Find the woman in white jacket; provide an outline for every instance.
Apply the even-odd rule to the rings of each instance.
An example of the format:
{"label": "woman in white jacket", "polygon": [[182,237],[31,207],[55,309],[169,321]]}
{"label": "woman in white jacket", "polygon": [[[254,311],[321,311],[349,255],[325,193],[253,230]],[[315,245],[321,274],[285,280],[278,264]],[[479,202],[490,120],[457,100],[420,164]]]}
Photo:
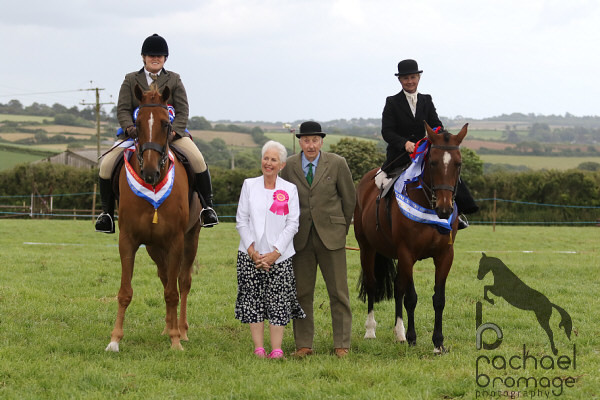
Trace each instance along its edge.
{"label": "woman in white jacket", "polygon": [[[296,186],[278,176],[279,171],[285,166],[287,152],[284,146],[274,141],[269,141],[263,146],[261,164],[262,176],[246,179],[243,183],[236,216],[236,227],[240,236],[237,263],[238,292],[235,307],[235,316],[243,323],[249,323],[252,338],[255,347],[254,354],[262,358],[283,358],[281,347],[285,327],[291,319],[304,318],[305,315],[296,298],[296,288],[292,265],[292,257],[295,253],[293,245],[293,238],[299,227],[299,201]],[[272,350],[267,357],[264,347],[264,319],[269,321],[270,335]]]}

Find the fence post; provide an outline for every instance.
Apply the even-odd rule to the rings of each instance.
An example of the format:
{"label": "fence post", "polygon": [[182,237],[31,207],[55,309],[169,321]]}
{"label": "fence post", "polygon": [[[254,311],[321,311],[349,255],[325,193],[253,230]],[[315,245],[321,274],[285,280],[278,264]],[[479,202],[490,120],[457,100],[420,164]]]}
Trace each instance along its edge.
{"label": "fence post", "polygon": [[92,214],[92,220],[94,220],[95,212],[96,201],[96,197],[97,183],[94,183],[93,191]]}
{"label": "fence post", "polygon": [[493,211],[492,215],[493,217],[493,232],[495,232],[496,220],[496,202],[497,192],[495,188],[494,190]]}
{"label": "fence post", "polygon": [[34,199],[34,195],[32,191],[31,195],[31,199],[30,212],[30,218],[33,218]]}

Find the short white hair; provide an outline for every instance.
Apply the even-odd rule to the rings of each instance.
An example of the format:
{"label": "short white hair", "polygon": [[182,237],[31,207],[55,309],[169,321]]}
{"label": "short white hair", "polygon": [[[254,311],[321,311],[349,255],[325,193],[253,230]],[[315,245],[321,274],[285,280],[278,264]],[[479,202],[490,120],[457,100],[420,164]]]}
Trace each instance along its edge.
{"label": "short white hair", "polygon": [[286,162],[287,158],[287,149],[281,143],[271,140],[270,140],[266,142],[262,148],[261,154],[261,158],[265,156],[266,151],[270,149],[275,149],[278,153],[280,162]]}

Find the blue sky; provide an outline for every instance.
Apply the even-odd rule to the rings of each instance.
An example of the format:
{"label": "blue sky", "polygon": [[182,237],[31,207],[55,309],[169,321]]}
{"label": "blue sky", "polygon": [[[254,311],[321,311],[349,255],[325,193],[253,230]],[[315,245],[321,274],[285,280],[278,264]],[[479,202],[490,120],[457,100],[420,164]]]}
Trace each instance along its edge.
{"label": "blue sky", "polygon": [[0,33],[6,58],[0,69],[0,103],[16,98],[26,105],[35,101],[50,105],[56,102],[70,106],[94,101],[93,93],[76,90],[101,86],[101,102],[115,101],[125,73],[141,68],[140,47],[145,38],[155,32],[166,38],[171,52],[165,67],[181,74],[188,93],[191,115],[203,116],[210,120],[259,121],[330,120],[340,118],[379,118],[386,98],[401,90],[394,74],[398,60],[415,58],[424,71],[418,91],[432,95],[440,116],[481,118],[514,112],[548,114],[600,115],[599,41],[600,2],[592,0],[506,0],[502,1],[456,0],[389,1],[385,0],[298,0],[116,1],[63,0],[55,2],[28,0],[5,4],[0,19]]}

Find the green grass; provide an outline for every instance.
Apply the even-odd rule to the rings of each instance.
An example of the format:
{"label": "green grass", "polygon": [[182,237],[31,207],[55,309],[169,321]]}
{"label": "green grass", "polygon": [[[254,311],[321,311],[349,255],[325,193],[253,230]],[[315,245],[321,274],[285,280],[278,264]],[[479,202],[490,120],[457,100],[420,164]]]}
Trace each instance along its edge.
{"label": "green grass", "polygon": [[[430,260],[417,263],[414,274],[419,301],[414,319],[419,340],[414,348],[393,342],[393,303],[389,301],[376,305],[377,340],[363,340],[366,306],[357,299],[356,283],[360,269],[358,251],[347,251],[353,322],[351,355],[341,361],[331,355],[332,340],[328,300],[322,280],[319,276],[315,299],[316,355],[305,360],[289,359],[278,363],[253,358],[249,328],[232,317],[236,291],[235,257],[239,239],[233,223],[201,231],[196,269],[189,302],[190,341],[184,344],[185,352],[170,351],[168,338],[160,335],[164,324],[164,300],[156,269],[143,249],[139,250],[133,280],[134,296],[125,318],[125,332],[120,353],[105,353],[116,314],[116,297],[120,280],[120,264],[117,246],[118,236],[93,233],[93,221],[19,220],[0,220],[0,399],[102,399],[111,398],[152,399],[179,398],[226,399],[475,399],[475,362],[478,355],[519,355],[524,343],[535,356],[551,355],[547,339],[531,313],[514,309],[498,298],[495,307],[484,303],[484,321],[499,324],[506,336],[500,348],[492,351],[475,350],[475,303],[482,299],[483,284],[491,284],[491,276],[480,282],[475,278],[481,251],[500,258],[524,281],[570,312],[577,332],[569,342],[553,317],[552,324],[560,354],[571,354],[573,342],[577,345],[577,371],[527,371],[533,376],[578,376],[574,387],[566,389],[563,398],[597,398],[600,394],[600,335],[597,302],[600,228],[503,227],[473,226],[459,234],[455,247],[455,261],[447,283],[444,331],[448,355],[433,356],[431,338],[433,323],[432,296],[433,266]],[[287,327],[283,347],[287,355],[294,349],[292,329]],[[353,236],[348,236],[348,246],[357,246]],[[556,251],[576,251],[573,255]]]}
{"label": "green grass", "polygon": [[580,164],[584,162],[593,162],[600,163],[600,157],[561,157],[539,156],[528,156],[506,155],[488,155],[484,154],[479,156],[484,163],[501,164],[507,164],[517,166],[521,166],[522,165],[534,170],[547,169],[551,169],[564,170],[576,168]]}
{"label": "green grass", "polygon": [[[290,133],[277,133],[269,132],[264,135],[272,140],[278,141],[286,147],[291,150],[295,144],[296,152],[298,152],[301,150],[298,143],[298,139]],[[328,134],[324,139],[322,150],[325,151],[329,151],[331,145],[337,143],[341,140],[345,138],[355,139],[369,141],[378,142],[374,139],[368,139],[360,137],[342,135]]]}
{"label": "green grass", "polygon": [[46,157],[37,155],[27,154],[19,152],[13,152],[0,149],[0,170],[11,169],[17,164],[26,163],[39,160]]}

